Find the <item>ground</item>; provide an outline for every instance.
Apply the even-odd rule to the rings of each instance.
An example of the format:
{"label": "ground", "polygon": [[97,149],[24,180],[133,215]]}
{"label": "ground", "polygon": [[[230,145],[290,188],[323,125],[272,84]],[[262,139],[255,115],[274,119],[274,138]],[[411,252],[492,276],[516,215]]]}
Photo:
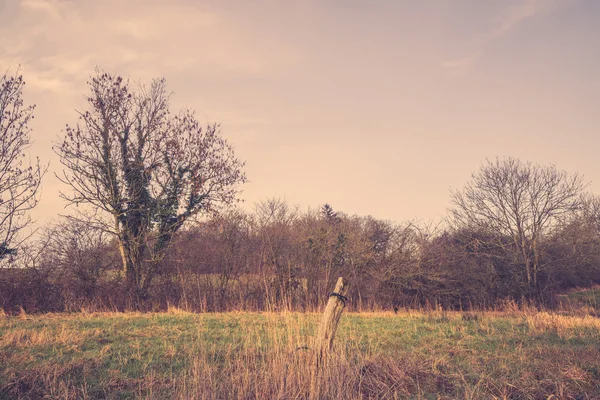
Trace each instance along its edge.
{"label": "ground", "polygon": [[0,398],[141,398],[272,399],[305,398],[309,397],[311,376],[317,374],[318,398],[523,399],[600,399],[600,319],[583,313],[555,313],[526,310],[479,312],[410,311],[344,314],[335,341],[335,347],[326,364],[316,372],[312,351],[312,340],[320,315],[315,313],[262,313],[236,312],[217,314],[196,314],[173,309],[165,313],[89,313],[6,316],[0,317]]}

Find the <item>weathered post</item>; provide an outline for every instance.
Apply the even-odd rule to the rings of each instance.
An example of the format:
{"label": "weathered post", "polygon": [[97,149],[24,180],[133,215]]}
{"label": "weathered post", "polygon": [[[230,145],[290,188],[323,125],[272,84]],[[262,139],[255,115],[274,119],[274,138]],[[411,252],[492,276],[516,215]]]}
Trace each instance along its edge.
{"label": "weathered post", "polygon": [[319,398],[319,390],[318,379],[320,370],[328,353],[332,348],[335,335],[344,307],[345,309],[347,299],[346,295],[348,290],[348,282],[341,277],[339,277],[333,292],[330,294],[318,331],[315,342],[316,354],[315,369],[312,374],[311,381],[311,389],[310,398],[315,399]]}
{"label": "weathered post", "polygon": [[320,362],[332,348],[335,334],[347,299],[345,295],[348,290],[348,284],[341,276],[337,282],[334,291],[329,295],[329,299],[327,304],[321,321],[316,339],[317,362]]}

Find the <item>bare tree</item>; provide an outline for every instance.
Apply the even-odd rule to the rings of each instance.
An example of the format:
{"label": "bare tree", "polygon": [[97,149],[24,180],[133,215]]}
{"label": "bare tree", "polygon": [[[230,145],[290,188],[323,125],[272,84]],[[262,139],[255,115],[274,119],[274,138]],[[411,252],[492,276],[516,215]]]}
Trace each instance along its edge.
{"label": "bare tree", "polygon": [[26,152],[31,143],[29,123],[33,118],[33,112],[36,105],[25,106],[22,97],[22,93],[25,82],[22,76],[18,74],[11,76],[6,73],[0,77],[0,260],[15,254],[22,238],[19,234],[32,223],[28,212],[38,204],[38,192],[44,171],[40,164],[39,159],[32,163],[27,158]]}
{"label": "bare tree", "polygon": [[255,206],[256,226],[259,245],[259,269],[263,282],[267,299],[270,304],[278,304],[281,300],[289,305],[291,301],[290,296],[291,289],[297,286],[298,265],[294,265],[294,225],[297,221],[299,216],[299,207],[292,207],[285,200],[277,198],[270,198],[259,202]]}
{"label": "bare tree", "polygon": [[59,221],[48,226],[41,233],[39,243],[42,261],[47,264],[46,268],[53,269],[60,275],[70,275],[81,284],[93,286],[104,270],[114,266],[106,256],[112,248],[114,253],[116,249],[110,241],[111,237],[105,231],[91,228],[88,222],[90,217],[83,216],[83,218],[64,217]]}
{"label": "bare tree", "polygon": [[467,184],[463,190],[452,193],[451,197],[454,207],[451,211],[454,225],[458,227],[479,229],[509,239],[511,247],[516,250],[517,259],[524,269],[528,286],[532,288],[536,286],[540,268],[541,242],[545,234],[555,227],[560,220],[577,210],[580,206],[582,192],[584,188],[581,177],[575,174],[571,175],[557,169],[554,165],[543,167],[511,158],[485,162],[479,171],[473,174],[471,182]]}
{"label": "bare tree", "polygon": [[132,87],[126,79],[98,71],[89,83],[88,109],[79,113],[79,122],[74,126],[67,125],[63,141],[55,149],[66,168],[60,178],[73,192],[62,196],[72,204],[88,204],[101,216],[109,216],[109,221],[98,218],[97,222],[117,237],[129,294],[137,302],[147,297],[149,286],[174,235],[186,221],[199,214],[216,211],[222,206],[230,204],[236,200],[239,184],[246,181],[242,162],[235,158],[232,146],[221,136],[218,124],[202,128],[192,112],[187,110],[172,116],[169,110],[170,95],[166,91],[164,79],[154,80],[151,84]]}

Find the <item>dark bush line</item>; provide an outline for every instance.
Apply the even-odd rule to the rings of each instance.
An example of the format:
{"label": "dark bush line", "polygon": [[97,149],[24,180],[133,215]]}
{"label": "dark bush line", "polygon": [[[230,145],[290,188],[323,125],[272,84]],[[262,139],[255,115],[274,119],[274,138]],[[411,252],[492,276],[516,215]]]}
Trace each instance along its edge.
{"label": "dark bush line", "polygon": [[400,225],[367,217],[347,216],[325,207],[319,212],[300,213],[282,202],[272,201],[253,214],[236,211],[190,227],[178,235],[166,258],[161,261],[160,270],[141,306],[132,304],[128,296],[116,244],[107,236],[90,234],[89,227],[76,227],[72,221],[50,228],[41,240],[43,247],[34,268],[0,268],[0,306],[6,313],[93,310],[166,310],[170,305],[196,311],[214,312],[232,310],[317,310],[323,305],[336,278],[343,275],[351,281],[349,309],[354,310],[390,310],[402,308],[494,309],[507,302],[532,304],[548,308],[557,307],[557,295],[575,287],[586,287],[600,282],[600,244],[595,226],[582,220],[565,225],[543,240],[537,286],[531,287],[508,239],[485,232],[462,229],[448,229],[433,233],[409,224]]}

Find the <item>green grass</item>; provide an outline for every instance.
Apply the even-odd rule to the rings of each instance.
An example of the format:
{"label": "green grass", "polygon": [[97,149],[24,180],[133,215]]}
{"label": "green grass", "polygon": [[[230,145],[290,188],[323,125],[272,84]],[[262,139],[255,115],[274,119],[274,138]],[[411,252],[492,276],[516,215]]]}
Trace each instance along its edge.
{"label": "green grass", "polygon": [[[312,341],[320,315],[289,313],[246,313],[194,314],[175,311],[171,313],[140,314],[134,313],[57,314],[0,318],[0,398],[216,398],[306,398],[310,390],[310,376],[315,370],[312,358]],[[559,398],[600,398],[600,322],[597,318],[521,312],[468,314],[437,312],[404,312],[397,315],[390,313],[344,314],[336,337],[335,348],[319,376],[321,398],[464,398],[481,399],[491,398],[539,399],[553,395]]]}
{"label": "green grass", "polygon": [[573,301],[582,303],[583,304],[594,307],[600,307],[600,287],[597,288],[582,290],[575,291],[568,294],[568,298]]}

